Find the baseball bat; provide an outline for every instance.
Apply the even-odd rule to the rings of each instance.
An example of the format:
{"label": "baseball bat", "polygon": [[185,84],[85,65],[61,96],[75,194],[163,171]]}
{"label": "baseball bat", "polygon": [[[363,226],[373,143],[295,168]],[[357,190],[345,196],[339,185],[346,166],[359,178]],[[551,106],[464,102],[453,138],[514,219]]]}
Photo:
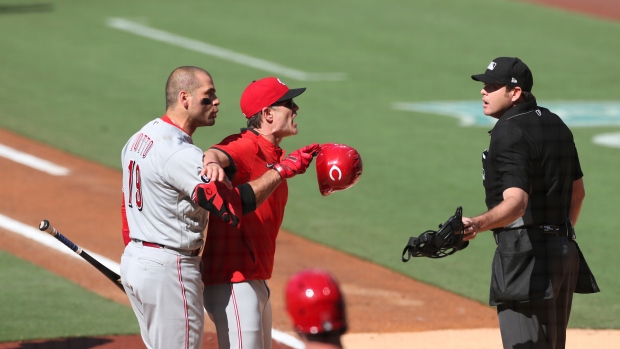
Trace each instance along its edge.
{"label": "baseball bat", "polygon": [[42,220],[39,225],[39,230],[49,233],[51,235],[68,247],[107,277],[111,281],[124,292],[125,292],[124,288],[121,282],[121,277],[115,272],[111,270],[102,264],[90,255],[59,232],[50,224],[48,220]]}

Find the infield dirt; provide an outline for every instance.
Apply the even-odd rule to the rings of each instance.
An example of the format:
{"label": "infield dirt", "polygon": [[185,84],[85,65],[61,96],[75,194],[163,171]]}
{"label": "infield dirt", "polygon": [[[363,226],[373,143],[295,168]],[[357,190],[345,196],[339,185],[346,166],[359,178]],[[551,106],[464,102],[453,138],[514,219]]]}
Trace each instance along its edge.
{"label": "infield dirt", "polygon": [[[387,269],[286,232],[281,230],[277,243],[276,261],[273,276],[269,282],[273,309],[273,328],[293,335],[290,322],[284,311],[283,292],[284,283],[291,274],[303,268],[318,267],[330,270],[339,280],[346,298],[350,331],[343,337],[347,348],[372,348],[431,347],[441,342],[442,348],[481,349],[501,347],[495,309],[490,307],[411,279]],[[124,247],[120,231],[121,173],[0,129],[2,144],[44,159],[53,159],[54,163],[71,170],[68,176],[53,176],[0,157],[0,165],[2,169],[0,213],[35,228],[42,219],[48,219],[62,232],[82,248],[119,262]],[[122,292],[98,271],[81,259],[76,259],[34,241],[0,228],[1,248],[19,257],[42,267],[104,297],[129,306],[128,298]],[[139,335],[114,337],[108,336],[43,340],[18,343],[0,343],[0,349],[19,348],[43,349],[96,348],[144,348]],[[569,335],[576,348],[587,348],[596,342],[595,348],[615,348],[620,346],[620,331],[572,331]],[[206,320],[204,348],[218,348],[212,323]],[[274,349],[284,349],[286,345],[274,341]]]}
{"label": "infield dirt", "polygon": [[[487,328],[496,326],[495,314],[492,308],[416,281],[389,270],[288,233],[282,230],[277,241],[276,261],[273,276],[269,282],[274,315],[273,327],[287,333],[292,327],[284,311],[282,291],[286,280],[292,273],[307,267],[320,267],[330,270],[339,279],[349,305],[350,333],[389,333],[448,329]],[[42,219],[47,219],[80,247],[119,262],[124,248],[120,232],[121,173],[70,155],[0,129],[1,144],[46,159],[53,159],[54,163],[71,170],[68,176],[55,176],[46,174],[4,158],[0,158],[2,170],[0,213],[35,228]],[[102,296],[129,306],[126,296],[106,278],[86,262],[71,257],[10,232],[0,229],[2,248],[17,256],[65,277],[73,282]],[[205,330],[211,334],[214,329],[208,320]],[[120,338],[106,345],[95,347],[109,348]],[[58,339],[49,343],[58,343]]]}

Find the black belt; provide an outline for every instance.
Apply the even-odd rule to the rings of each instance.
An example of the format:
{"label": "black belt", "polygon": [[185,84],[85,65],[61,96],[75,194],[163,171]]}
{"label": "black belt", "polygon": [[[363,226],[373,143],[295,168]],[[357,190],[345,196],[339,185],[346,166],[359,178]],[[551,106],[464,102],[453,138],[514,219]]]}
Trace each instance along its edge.
{"label": "black belt", "polygon": [[194,250],[180,249],[167,246],[161,244],[148,242],[137,239],[132,239],[132,241],[143,245],[144,246],[155,248],[169,249],[180,253],[184,255],[191,256],[198,256],[200,252],[200,248]]}
{"label": "black belt", "polygon": [[549,224],[537,225],[525,225],[514,227],[507,227],[492,229],[493,233],[496,243],[498,243],[498,239],[497,234],[498,234],[504,231],[522,229],[533,229],[541,231],[545,236],[567,237],[572,240],[576,239],[575,233],[571,223],[569,221],[564,225],[553,225]]}

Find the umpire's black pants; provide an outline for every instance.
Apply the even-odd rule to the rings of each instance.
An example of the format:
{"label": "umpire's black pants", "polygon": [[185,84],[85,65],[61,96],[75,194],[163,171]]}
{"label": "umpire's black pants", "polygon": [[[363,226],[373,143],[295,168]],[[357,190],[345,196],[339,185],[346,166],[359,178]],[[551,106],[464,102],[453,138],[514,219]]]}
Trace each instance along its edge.
{"label": "umpire's black pants", "polygon": [[534,300],[520,303],[516,302],[501,304],[497,306],[498,317],[502,339],[504,349],[564,349],[566,344],[566,331],[571,310],[572,300],[579,269],[579,257],[575,243],[566,237],[549,236],[545,238],[547,251],[547,263],[551,275],[554,293],[554,298],[545,300]]}

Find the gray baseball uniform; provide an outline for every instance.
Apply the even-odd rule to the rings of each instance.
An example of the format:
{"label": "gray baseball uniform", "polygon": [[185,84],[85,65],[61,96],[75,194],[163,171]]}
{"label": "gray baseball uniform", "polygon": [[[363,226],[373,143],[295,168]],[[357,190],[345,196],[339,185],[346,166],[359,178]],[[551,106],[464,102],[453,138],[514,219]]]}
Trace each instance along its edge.
{"label": "gray baseball uniform", "polygon": [[148,348],[178,348],[180,343],[184,343],[184,348],[201,348],[204,328],[203,283],[201,279],[199,251],[204,241],[204,231],[208,218],[208,212],[192,201],[192,194],[201,181],[199,175],[202,165],[202,151],[192,143],[191,137],[173,123],[165,116],[150,122],[129,139],[122,152],[124,202],[131,241],[127,245],[121,260],[121,277],[125,289],[138,320],[144,342]]}

